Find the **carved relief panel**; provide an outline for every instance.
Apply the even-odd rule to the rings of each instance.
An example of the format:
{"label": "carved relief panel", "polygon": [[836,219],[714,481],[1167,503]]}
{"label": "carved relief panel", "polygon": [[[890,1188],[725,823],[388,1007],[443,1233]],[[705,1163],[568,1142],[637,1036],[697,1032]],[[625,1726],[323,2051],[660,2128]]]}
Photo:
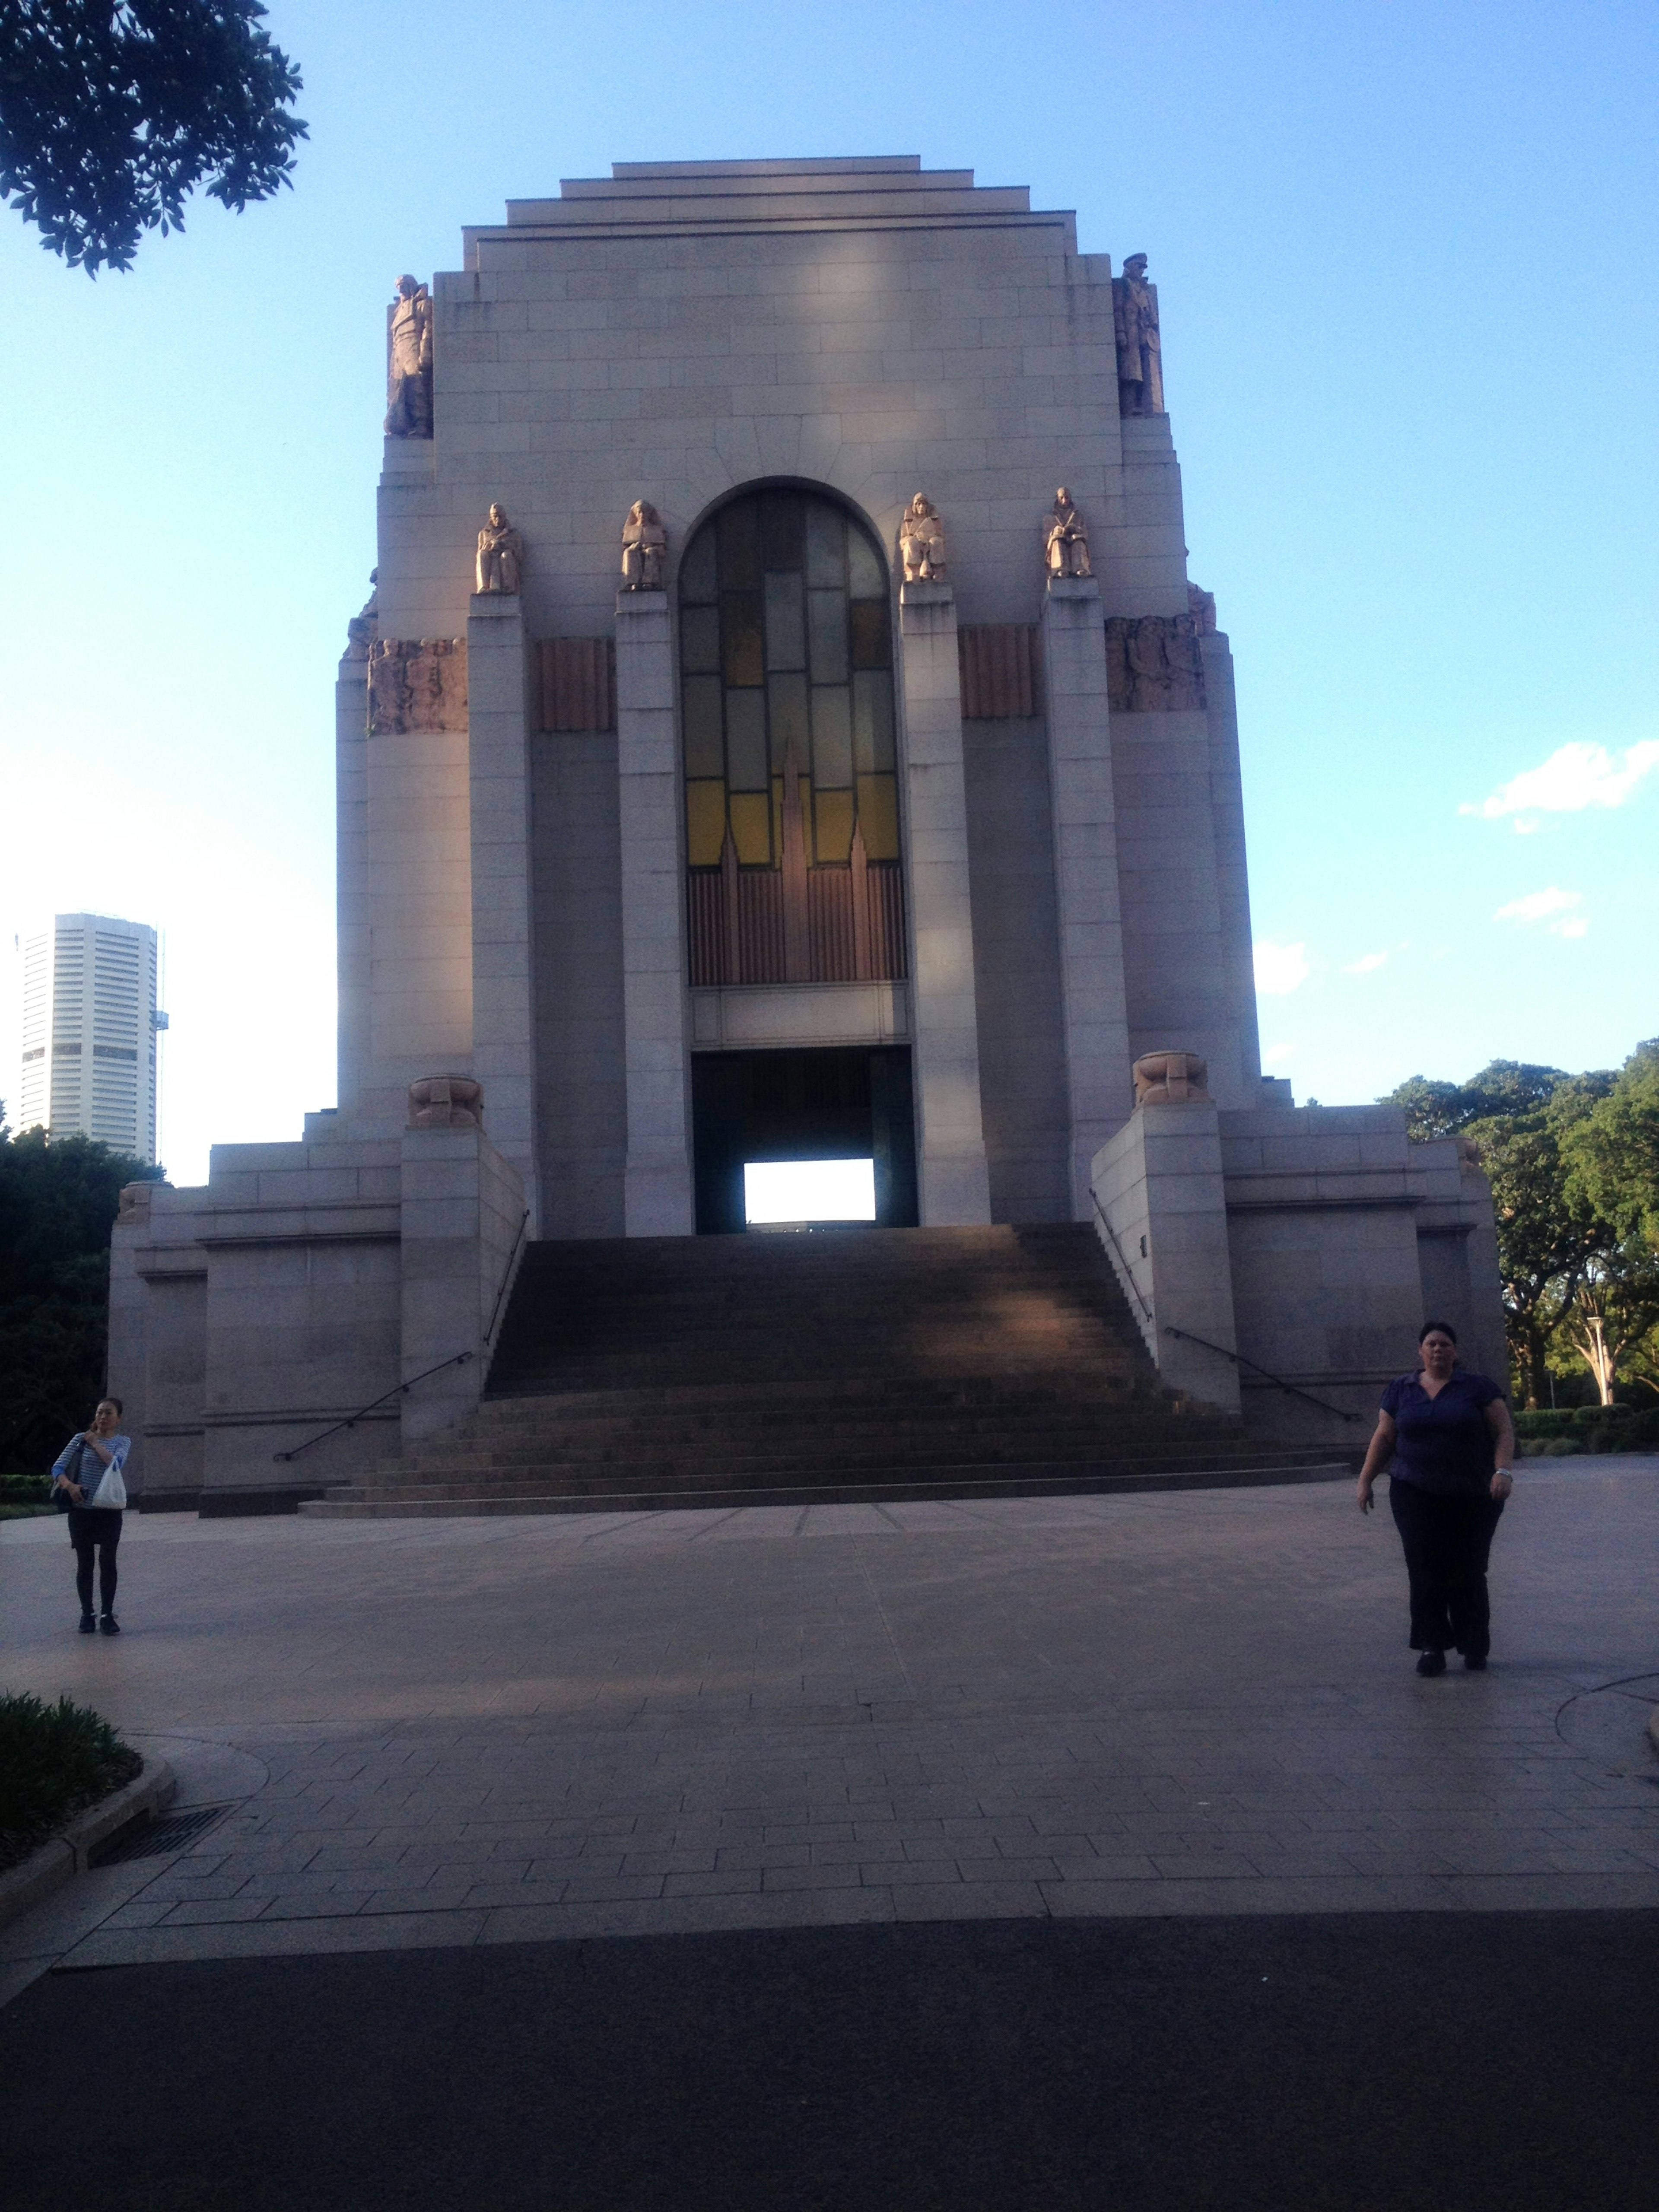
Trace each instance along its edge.
{"label": "carved relief panel", "polygon": [[375,640],[371,646],[368,662],[369,727],[372,735],[393,735],[429,732],[461,732],[467,728],[466,651],[465,640]]}

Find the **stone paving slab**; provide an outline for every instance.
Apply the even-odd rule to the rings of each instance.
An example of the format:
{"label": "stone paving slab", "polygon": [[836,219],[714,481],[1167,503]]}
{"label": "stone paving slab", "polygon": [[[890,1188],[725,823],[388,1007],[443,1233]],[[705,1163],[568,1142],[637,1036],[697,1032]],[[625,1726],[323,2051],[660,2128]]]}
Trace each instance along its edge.
{"label": "stone paving slab", "polygon": [[[122,1553],[122,1639],[78,1639],[67,1550],[56,1522],[0,1528],[7,1685],[84,1698],[129,1732],[216,1757],[226,1816],[191,1849],[120,1890],[51,1953],[64,1966],[925,1918],[1659,1906],[1659,1767],[1645,1726],[1659,1684],[1650,1576],[1659,1526],[1659,1458],[1528,1465],[1494,1548],[1495,1657],[1488,1674],[1420,1680],[1405,1646],[1404,1574],[1387,1515],[1361,1521],[1347,1484],[1151,1496],[417,1522],[131,1520]],[[40,1937],[12,1946],[14,1961],[46,1957]]]}

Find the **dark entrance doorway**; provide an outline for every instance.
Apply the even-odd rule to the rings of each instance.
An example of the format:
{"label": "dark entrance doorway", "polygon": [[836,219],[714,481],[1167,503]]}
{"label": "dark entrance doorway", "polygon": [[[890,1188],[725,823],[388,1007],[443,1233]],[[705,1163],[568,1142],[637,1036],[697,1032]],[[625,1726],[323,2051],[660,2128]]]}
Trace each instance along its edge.
{"label": "dark entrance doorway", "polygon": [[694,1054],[692,1062],[696,1224],[698,1234],[739,1231],[747,1227],[744,1171],[746,1164],[870,1158],[874,1162],[875,1221],[884,1226],[915,1226],[918,1218],[910,1054],[908,1047]]}

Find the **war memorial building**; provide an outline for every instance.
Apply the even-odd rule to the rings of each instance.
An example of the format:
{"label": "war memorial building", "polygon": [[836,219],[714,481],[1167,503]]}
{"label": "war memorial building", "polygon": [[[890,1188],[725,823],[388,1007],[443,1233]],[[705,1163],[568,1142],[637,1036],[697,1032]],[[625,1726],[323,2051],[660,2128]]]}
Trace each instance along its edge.
{"label": "war memorial building", "polygon": [[[1156,292],[1142,257],[1079,252],[1073,216],[908,158],[620,166],[465,233],[460,269],[395,289],[375,595],[350,628],[337,678],[338,1097],[293,1143],[216,1146],[205,1188],[133,1187],[113,1239],[110,1386],[125,1395],[142,1496],[228,1511],[339,1492],[337,1510],[483,1510],[551,1497],[803,1492],[832,1470],[974,1469],[1213,1465],[1245,1449],[1350,1448],[1428,1310],[1457,1322],[1472,1364],[1504,1370],[1489,1193],[1453,1142],[1411,1146],[1395,1109],[1300,1108],[1260,1066],[1231,655],[1212,599],[1188,580]],[[840,1161],[867,1227],[790,1237],[758,1233],[760,1170]]]}

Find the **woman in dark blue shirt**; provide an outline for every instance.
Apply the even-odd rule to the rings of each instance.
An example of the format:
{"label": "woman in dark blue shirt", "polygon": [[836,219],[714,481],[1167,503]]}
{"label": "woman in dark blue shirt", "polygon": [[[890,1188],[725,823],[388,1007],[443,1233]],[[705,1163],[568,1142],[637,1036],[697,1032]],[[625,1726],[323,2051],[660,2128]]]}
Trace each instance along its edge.
{"label": "woman in dark blue shirt", "polygon": [[1372,1510],[1374,1480],[1392,1457],[1389,1502],[1404,1549],[1410,1587],[1411,1647],[1419,1652],[1416,1671],[1427,1676],[1445,1672],[1447,1649],[1456,1647],[1471,1671],[1486,1668],[1490,1642],[1486,1569],[1492,1539],[1513,1485],[1514,1433],[1503,1390],[1489,1378],[1456,1368],[1456,1334],[1448,1323],[1430,1322],[1419,1334],[1420,1372],[1390,1382],[1382,1395],[1378,1422],[1358,1480],[1358,1501],[1362,1513]]}

